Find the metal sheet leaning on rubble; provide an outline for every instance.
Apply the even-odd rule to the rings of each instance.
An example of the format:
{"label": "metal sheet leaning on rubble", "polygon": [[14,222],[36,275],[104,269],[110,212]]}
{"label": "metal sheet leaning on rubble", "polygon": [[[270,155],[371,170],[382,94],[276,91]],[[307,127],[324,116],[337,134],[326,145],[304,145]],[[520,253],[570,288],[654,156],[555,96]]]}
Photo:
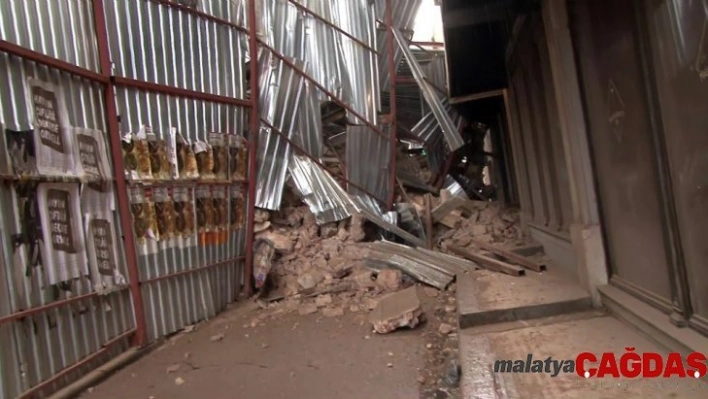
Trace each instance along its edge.
{"label": "metal sheet leaning on rubble", "polygon": [[376,264],[383,264],[400,270],[422,282],[428,284],[441,290],[445,290],[454,279],[454,275],[449,274],[443,269],[417,258],[413,255],[402,253],[401,249],[372,244],[369,246],[370,252],[366,259],[372,261]]}
{"label": "metal sheet leaning on rubble", "polygon": [[[463,272],[471,269],[462,268],[457,265],[453,265],[437,256],[435,255],[444,255],[431,251],[427,252],[421,251],[421,248],[414,248],[399,244],[387,241],[378,241],[375,245],[388,248],[392,251],[403,254],[411,259],[424,264],[429,267],[443,273],[454,277],[459,273]],[[432,252],[433,255],[429,254]]]}
{"label": "metal sheet leaning on rubble", "polygon": [[432,87],[427,81],[424,73],[408,46],[408,43],[402,35],[396,28],[392,28],[393,35],[402,51],[410,67],[416,81],[420,87],[426,101],[429,105],[437,120],[441,127],[446,140],[451,151],[454,151],[463,146],[464,143],[452,120]]}

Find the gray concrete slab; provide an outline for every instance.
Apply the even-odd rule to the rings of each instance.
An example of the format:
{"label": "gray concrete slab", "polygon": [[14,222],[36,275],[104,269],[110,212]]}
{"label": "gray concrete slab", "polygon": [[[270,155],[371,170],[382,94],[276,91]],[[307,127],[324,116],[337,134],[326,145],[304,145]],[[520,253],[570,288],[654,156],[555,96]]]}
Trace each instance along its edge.
{"label": "gray concrete slab", "polygon": [[517,277],[484,270],[475,271],[463,276],[458,276],[457,290],[461,329],[482,324],[542,317],[587,310],[592,306],[589,294],[579,286],[577,282],[560,268],[550,264],[548,272],[538,273],[529,271],[526,276]]}
{"label": "gray concrete slab", "polygon": [[535,359],[545,359],[549,356],[557,360],[570,360],[585,351],[601,354],[608,351],[620,354],[625,353],[625,347],[635,347],[637,352],[653,352],[666,353],[666,351],[632,327],[612,317],[606,316],[539,325],[496,332],[478,333],[470,329],[460,331],[460,353],[462,369],[462,390],[464,398],[530,398],[577,398],[582,399],[609,398],[708,398],[708,384],[702,380],[686,379],[631,380],[625,379],[584,379],[574,374],[559,374],[556,378],[544,373],[495,373],[493,367],[494,361],[524,359],[531,353]]}

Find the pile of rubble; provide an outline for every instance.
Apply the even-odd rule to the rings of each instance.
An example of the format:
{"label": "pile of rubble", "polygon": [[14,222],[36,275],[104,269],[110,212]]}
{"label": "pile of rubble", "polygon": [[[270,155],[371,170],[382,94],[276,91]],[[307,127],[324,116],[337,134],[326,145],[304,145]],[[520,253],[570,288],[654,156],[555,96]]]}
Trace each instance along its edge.
{"label": "pile of rubble", "polygon": [[[430,198],[430,222],[424,234],[432,235],[432,246],[428,248],[414,247],[381,239],[381,228],[370,223],[360,214],[355,214],[347,220],[318,226],[308,208],[296,199],[287,201],[280,212],[256,211],[256,249],[254,272],[259,291],[258,302],[265,309],[276,308],[278,313],[295,312],[305,315],[319,312],[326,317],[337,317],[349,312],[369,312],[369,319],[376,333],[387,333],[402,327],[414,327],[419,324],[423,316],[414,285],[421,283],[429,289],[448,290],[457,275],[481,268],[479,262],[459,252],[485,243],[506,244],[520,242],[523,238],[518,225],[518,212],[505,209],[491,202],[472,201],[450,196],[443,189],[442,198]],[[420,215],[428,216],[423,196],[413,196],[409,201]]]}

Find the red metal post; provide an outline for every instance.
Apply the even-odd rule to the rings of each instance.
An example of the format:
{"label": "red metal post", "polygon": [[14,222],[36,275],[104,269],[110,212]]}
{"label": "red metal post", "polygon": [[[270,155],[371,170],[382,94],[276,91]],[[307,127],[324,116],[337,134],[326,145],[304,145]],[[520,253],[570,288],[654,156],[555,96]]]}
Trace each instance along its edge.
{"label": "red metal post", "polygon": [[[140,278],[137,260],[137,254],[134,240],[130,209],[121,148],[121,141],[119,128],[114,86],[109,82],[104,89],[109,140],[111,144],[111,153],[113,160],[119,211],[125,246],[127,266],[135,316],[136,326],[136,332],[134,338],[134,345],[141,347],[146,343],[146,321],[140,284]],[[101,74],[105,77],[110,79],[112,70],[104,9],[103,0],[93,0],[93,10],[101,68]]]}
{"label": "red metal post", "polygon": [[248,141],[249,145],[249,166],[248,199],[246,250],[245,275],[244,280],[246,295],[250,296],[252,289],[254,231],[255,203],[256,197],[257,160],[258,138],[260,129],[259,98],[258,55],[256,0],[248,0],[249,43],[250,65],[250,98],[251,102],[250,117],[250,125]]}
{"label": "red metal post", "polygon": [[388,49],[388,62],[390,78],[389,96],[390,102],[390,139],[391,143],[390,160],[390,190],[388,202],[388,209],[392,209],[395,198],[396,176],[397,137],[397,124],[396,117],[397,113],[396,94],[396,68],[394,52],[393,23],[393,11],[392,0],[386,0],[386,15],[387,41],[386,45]]}

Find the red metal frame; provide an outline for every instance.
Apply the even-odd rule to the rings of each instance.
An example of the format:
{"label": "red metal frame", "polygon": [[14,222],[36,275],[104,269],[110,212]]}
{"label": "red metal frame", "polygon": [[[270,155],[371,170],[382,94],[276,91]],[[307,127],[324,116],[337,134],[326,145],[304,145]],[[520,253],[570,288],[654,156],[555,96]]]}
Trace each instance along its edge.
{"label": "red metal frame", "polygon": [[244,107],[248,107],[252,104],[249,101],[241,99],[195,91],[171,86],[167,86],[150,82],[121,77],[112,77],[111,79],[114,85],[124,86],[146,91],[186,98],[217,103],[225,104]]}
{"label": "red metal frame", "polygon": [[[0,325],[12,322],[35,314],[41,313],[66,305],[98,297],[101,296],[97,293],[94,292],[86,294],[80,295],[56,301],[40,306],[24,310],[18,311],[2,317],[0,317]],[[113,292],[110,295],[118,291],[123,291],[129,287],[123,287]]]}
{"label": "red metal frame", "polygon": [[[134,339],[134,345],[141,347],[146,344],[146,321],[140,284],[140,276],[137,263],[137,254],[133,234],[133,226],[129,204],[128,193],[124,170],[122,151],[114,87],[109,81],[104,90],[108,128],[108,133],[114,165],[114,175],[116,182],[116,191],[121,222],[121,228],[123,232],[130,287],[133,300],[136,324],[136,333]],[[110,81],[112,68],[106,25],[103,0],[93,0],[93,7],[94,17],[102,75]]]}
{"label": "red metal frame", "polygon": [[68,367],[58,372],[48,379],[41,382],[19,395],[20,398],[28,398],[33,397],[42,390],[48,387],[53,383],[69,374],[70,373],[86,365],[100,356],[104,354],[112,347],[137,333],[137,329],[133,329],[117,336],[103,344],[102,348],[95,352],[85,357]]}
{"label": "red metal frame", "polygon": [[396,70],[393,34],[393,13],[392,0],[386,0],[386,27],[388,32],[386,45],[388,49],[388,63],[390,78],[389,98],[390,104],[390,139],[391,143],[390,156],[390,190],[387,205],[388,209],[392,209],[395,199],[396,177],[397,139],[397,113],[396,90]]}
{"label": "red metal frame", "polygon": [[176,272],[170,274],[162,275],[141,281],[141,285],[148,284],[152,284],[152,283],[181,276],[187,275],[206,270],[216,267],[224,265],[230,263],[242,261],[245,259],[245,256],[241,256],[232,258],[225,260],[212,263],[202,266]]}
{"label": "red metal frame", "polygon": [[238,30],[244,33],[249,33],[248,29],[244,27],[231,22],[197,10],[181,4],[177,3],[172,0],[149,0],[149,1],[178,9],[186,13],[194,15],[202,18],[206,20],[220,24],[229,26]]}
{"label": "red metal frame", "polygon": [[8,41],[0,39],[0,51],[17,56],[21,58],[45,65],[49,67],[100,83],[107,84],[109,80],[101,74],[75,65],[46,55],[17,45]]}
{"label": "red metal frame", "polygon": [[252,292],[253,257],[255,205],[256,197],[257,157],[258,142],[260,127],[259,103],[258,50],[257,29],[256,0],[249,0],[248,3],[250,74],[250,99],[251,103],[250,116],[249,149],[249,178],[247,226],[246,247],[246,263],[244,281],[246,295],[250,296]]}

